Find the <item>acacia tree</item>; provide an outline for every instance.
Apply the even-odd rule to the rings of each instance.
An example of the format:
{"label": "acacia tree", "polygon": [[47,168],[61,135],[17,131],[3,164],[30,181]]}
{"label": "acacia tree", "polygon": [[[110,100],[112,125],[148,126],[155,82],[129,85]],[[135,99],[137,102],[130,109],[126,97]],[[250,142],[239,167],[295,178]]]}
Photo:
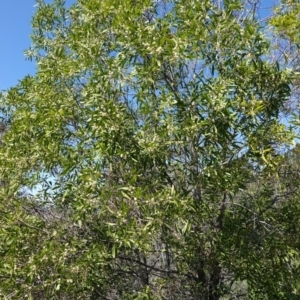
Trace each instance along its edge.
{"label": "acacia tree", "polygon": [[6,183],[1,187],[0,252],[3,265],[0,271],[0,291],[3,297],[17,299],[286,299],[299,296],[296,279],[299,275],[297,263],[299,246],[298,223],[291,225],[290,219],[297,220],[300,213],[296,189],[288,189],[280,177],[274,177],[281,165],[281,149],[291,142],[293,136],[277,119],[290,93],[291,73],[280,69],[278,64],[268,62],[269,45],[258,23],[241,2],[233,0],[216,3],[212,1],[81,0],[67,10],[61,0],[48,4],[40,0],[33,22],[32,46],[26,54],[37,62],[37,75],[27,77],[1,97],[3,114],[7,115],[9,127],[0,150],[1,179]]}

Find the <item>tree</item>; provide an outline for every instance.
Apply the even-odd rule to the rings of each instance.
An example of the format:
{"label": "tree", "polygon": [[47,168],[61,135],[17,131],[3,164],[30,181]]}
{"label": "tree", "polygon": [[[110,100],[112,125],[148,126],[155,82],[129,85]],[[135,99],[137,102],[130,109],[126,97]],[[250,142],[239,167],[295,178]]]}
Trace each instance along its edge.
{"label": "tree", "polygon": [[1,178],[7,183],[1,187],[0,251],[3,265],[0,271],[2,297],[20,299],[288,299],[298,296],[299,227],[297,223],[300,213],[297,188],[288,188],[278,172],[284,163],[283,148],[292,143],[293,133],[277,120],[290,94],[290,86],[293,74],[268,61],[270,46],[257,21],[251,14],[245,14],[245,4],[235,0],[216,3],[212,1],[81,0],[67,10],[61,0],[48,4],[40,0],[33,22],[32,48],[26,54],[37,63],[37,75],[27,77],[1,97],[1,108],[10,123],[0,151]]}
{"label": "tree", "polygon": [[289,115],[298,111],[299,87],[299,60],[300,38],[299,33],[300,23],[298,18],[300,11],[300,4],[298,0],[293,0],[289,1],[281,1],[280,5],[276,7],[274,15],[270,18],[269,23],[273,28],[274,40],[274,52],[278,54],[275,56],[277,61],[279,61],[281,65],[291,68],[295,72],[295,76],[293,82],[292,96],[287,106]]}

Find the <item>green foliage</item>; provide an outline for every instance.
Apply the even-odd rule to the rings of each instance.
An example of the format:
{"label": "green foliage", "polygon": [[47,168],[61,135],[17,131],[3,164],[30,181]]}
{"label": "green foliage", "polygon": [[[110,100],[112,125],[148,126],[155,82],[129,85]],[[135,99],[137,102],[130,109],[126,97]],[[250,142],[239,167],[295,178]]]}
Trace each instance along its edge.
{"label": "green foliage", "polygon": [[[211,1],[80,0],[67,10],[61,0],[47,4],[40,0],[33,22],[32,46],[26,54],[37,63],[37,75],[27,77],[1,97],[1,108],[9,123],[0,148],[0,170],[3,183],[0,192],[0,249],[2,265],[0,269],[0,296],[18,299],[209,299],[288,299],[299,294],[299,224],[300,208],[298,202],[297,177],[279,174],[287,158],[281,155],[283,147],[291,143],[294,134],[280,124],[278,117],[289,95],[292,74],[267,61],[269,45],[256,21],[246,17],[241,23],[236,16],[247,8],[239,1],[224,1],[221,8]],[[295,180],[291,187],[289,177]]]}
{"label": "green foliage", "polygon": [[282,1],[281,5],[275,9],[276,14],[270,19],[270,24],[274,26],[278,33],[280,33],[282,37],[288,40],[299,47],[300,47],[300,22],[299,18],[300,10],[300,2],[297,0],[292,0],[288,1]]}

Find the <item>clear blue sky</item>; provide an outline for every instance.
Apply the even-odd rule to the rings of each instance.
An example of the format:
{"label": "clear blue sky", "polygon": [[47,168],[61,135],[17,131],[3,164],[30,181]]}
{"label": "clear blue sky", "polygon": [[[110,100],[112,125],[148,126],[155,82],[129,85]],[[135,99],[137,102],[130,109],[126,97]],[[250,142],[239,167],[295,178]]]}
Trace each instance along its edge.
{"label": "clear blue sky", "polygon": [[33,74],[35,71],[35,67],[34,63],[25,60],[25,57],[23,51],[27,49],[30,45],[30,41],[31,27],[30,22],[35,10],[34,6],[35,4],[35,0],[0,0],[0,90],[7,89],[15,84],[27,74]]}
{"label": "clear blue sky", "polygon": [[[35,66],[34,62],[26,61],[23,51],[30,47],[31,19],[35,11],[35,0],[0,0],[0,91],[11,87],[18,83],[18,81],[28,74],[34,74],[35,70]],[[263,0],[262,2],[261,17],[265,17],[270,12],[270,8],[274,2],[274,0]],[[69,5],[75,2],[75,0],[68,0],[65,2]],[[45,1],[48,2],[52,2],[49,0]]]}
{"label": "clear blue sky", "polygon": [[[25,60],[24,50],[28,49],[31,43],[30,39],[31,31],[31,19],[36,10],[34,6],[36,4],[35,0],[0,0],[0,91],[7,89],[17,84],[24,76],[35,73],[35,63]],[[67,0],[66,2],[68,5],[75,2],[75,0]],[[49,3],[53,1],[48,0],[45,2]]]}

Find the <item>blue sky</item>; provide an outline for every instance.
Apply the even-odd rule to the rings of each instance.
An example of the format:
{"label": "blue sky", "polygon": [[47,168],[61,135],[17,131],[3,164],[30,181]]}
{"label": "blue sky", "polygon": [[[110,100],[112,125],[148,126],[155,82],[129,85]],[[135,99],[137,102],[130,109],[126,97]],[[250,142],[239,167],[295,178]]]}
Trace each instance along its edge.
{"label": "blue sky", "polygon": [[[30,39],[31,31],[31,19],[36,10],[34,6],[36,4],[35,0],[0,0],[0,91],[5,90],[17,84],[24,76],[35,73],[35,64],[25,59],[24,50],[28,49],[31,43]],[[67,0],[67,4],[74,3],[74,0]],[[53,1],[47,0],[48,3]]]}
{"label": "blue sky", "polygon": [[30,45],[31,24],[30,26],[31,17],[34,13],[35,0],[0,0],[0,90],[6,89],[18,83],[18,81],[28,74],[33,74],[35,71],[35,67],[34,63],[25,60],[25,57],[23,51],[27,49]]}

